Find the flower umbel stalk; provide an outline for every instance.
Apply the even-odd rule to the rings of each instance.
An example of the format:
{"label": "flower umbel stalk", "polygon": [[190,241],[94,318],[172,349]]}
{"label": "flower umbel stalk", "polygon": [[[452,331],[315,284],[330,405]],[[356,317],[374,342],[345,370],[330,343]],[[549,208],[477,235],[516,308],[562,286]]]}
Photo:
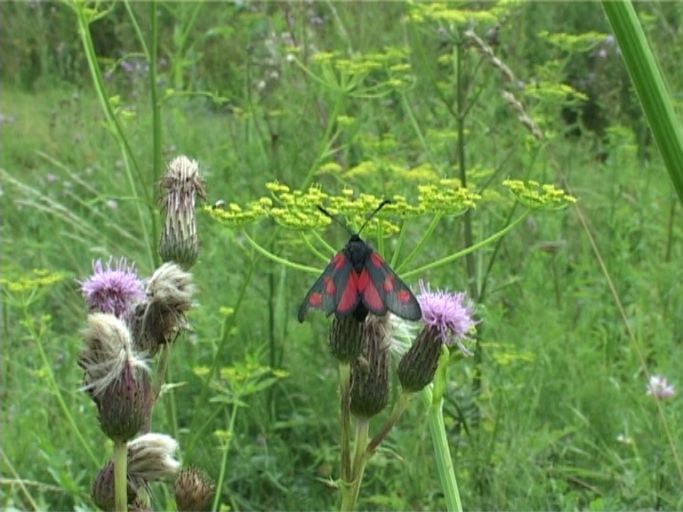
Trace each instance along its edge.
{"label": "flower umbel stalk", "polygon": [[118,512],[127,512],[127,443],[124,441],[116,441],[114,445],[114,452],[113,457],[115,472],[114,484],[115,488],[115,510]]}

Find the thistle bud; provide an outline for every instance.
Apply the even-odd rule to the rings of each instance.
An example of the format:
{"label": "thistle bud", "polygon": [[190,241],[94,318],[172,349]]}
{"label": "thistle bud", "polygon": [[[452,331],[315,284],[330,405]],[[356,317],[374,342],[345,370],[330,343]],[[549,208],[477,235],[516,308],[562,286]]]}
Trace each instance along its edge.
{"label": "thistle bud", "polygon": [[362,334],[364,322],[359,322],[351,315],[339,318],[335,315],[330,329],[329,340],[331,351],[334,357],[343,363],[350,363],[361,355],[363,338]]}
{"label": "thistle bud", "polygon": [[426,326],[419,334],[416,340],[408,351],[401,359],[398,368],[398,376],[404,392],[415,392],[419,391],[432,382],[438,365],[442,344],[438,337],[438,332],[435,327]]}
{"label": "thistle bud", "polygon": [[[101,509],[107,511],[115,511],[114,463],[110,460],[99,472],[93,484],[91,491],[91,495],[96,505]],[[142,489],[145,483],[144,480],[132,477],[129,471],[127,481],[127,501],[130,509],[132,509],[135,503],[138,502],[138,491]]]}
{"label": "thistle bud", "polygon": [[98,409],[100,424],[106,435],[115,441],[126,441],[134,437],[148,420],[151,413],[153,398],[149,371],[144,361],[134,352],[128,329],[122,321],[110,314],[95,313],[88,316],[88,327],[85,332],[86,346],[79,359],[79,364],[84,370],[84,389],[89,392]]}
{"label": "thistle bud", "polygon": [[216,489],[215,485],[209,476],[201,470],[194,468],[189,468],[181,471],[175,481],[175,496],[177,509],[180,511],[199,511],[210,510]]}
{"label": "thistle bud", "polygon": [[389,363],[390,359],[387,326],[388,316],[378,317],[374,315],[368,315],[363,326],[362,342],[363,346],[362,355],[351,364],[351,396],[350,409],[353,414],[359,417],[369,418],[381,412],[388,403],[390,390],[389,381]]}
{"label": "thistle bud", "polygon": [[198,172],[198,163],[184,156],[179,156],[170,162],[166,175],[163,179],[161,184],[165,191],[163,206],[165,213],[165,222],[160,244],[160,255],[163,261],[173,261],[187,268],[191,267],[197,260],[199,249],[199,243],[197,234],[195,208],[196,196],[205,198],[204,186]]}
{"label": "thistle bud", "polygon": [[191,274],[183,270],[174,263],[165,263],[154,272],[146,287],[147,300],[136,307],[130,322],[134,342],[137,349],[150,355],[154,355],[159,349],[161,345],[169,343],[188,325],[184,314],[191,308],[194,289]]}

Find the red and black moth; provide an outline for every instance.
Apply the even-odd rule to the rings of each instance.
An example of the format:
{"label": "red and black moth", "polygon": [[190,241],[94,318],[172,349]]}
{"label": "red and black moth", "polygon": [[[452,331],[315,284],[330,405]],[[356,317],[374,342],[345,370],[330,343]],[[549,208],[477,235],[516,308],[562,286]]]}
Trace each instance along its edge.
{"label": "red and black moth", "polygon": [[[308,292],[299,309],[298,320],[303,321],[309,309],[319,309],[328,314],[335,313],[338,318],[352,315],[359,322],[364,320],[369,312],[381,316],[389,311],[402,318],[415,321],[420,319],[422,315],[419,303],[409,288],[396,274],[376,251],[355,233],[351,237],[344,248],[334,256],[321,275]],[[389,200],[381,203],[368,219],[372,218]],[[328,212],[320,208],[322,212],[334,219]]]}

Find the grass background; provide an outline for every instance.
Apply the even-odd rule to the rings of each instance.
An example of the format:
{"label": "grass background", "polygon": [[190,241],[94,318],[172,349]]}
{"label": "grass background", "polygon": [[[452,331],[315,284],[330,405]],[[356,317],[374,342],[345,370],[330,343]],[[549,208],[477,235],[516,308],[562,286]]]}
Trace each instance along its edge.
{"label": "grass background", "polygon": [[[275,179],[298,187],[310,168],[332,160],[348,171],[363,162],[381,163],[375,172],[315,175],[327,190],[340,190],[343,185],[374,194],[414,193],[415,183],[392,171],[435,162],[440,176],[459,177],[457,147],[464,145],[469,184],[486,190],[484,202],[470,214],[475,242],[502,228],[512,205],[500,183],[504,178],[534,179],[565,186],[580,199],[575,209],[534,213],[495,250],[491,245],[474,254],[469,272],[464,260],[424,276],[435,286],[479,291],[482,357],[453,363],[445,413],[463,503],[466,509],[680,509],[681,406],[678,398],[662,404],[662,416],[645,392],[646,376],[638,350],[649,370],[681,383],[682,314],[680,209],[615,48],[604,41],[609,29],[598,3],[532,3],[509,7],[493,22],[479,21],[474,28],[524,83],[514,90],[547,137],[542,143],[533,141],[499,93],[511,85],[470,46],[462,54],[463,73],[456,75],[452,34],[462,34],[464,25],[433,21],[411,22],[409,4],[265,3],[161,3],[157,6],[163,161],[182,153],[199,160],[210,198],[243,203],[265,194],[264,184]],[[93,90],[72,9],[61,3],[7,3],[1,6],[2,66],[0,182],[2,193],[2,446],[0,500],[3,507],[54,509],[91,508],[89,485],[110,452],[89,400],[78,389],[82,375],[76,365],[86,313],[76,281],[87,277],[94,258],[127,256],[145,276],[154,271],[137,209],[140,189],[155,194],[149,76],[131,18],[121,2],[90,27],[99,62],[142,173],[133,190],[125,177],[123,158]],[[155,410],[154,428],[179,439],[183,465],[198,465],[216,477],[220,468],[221,436],[230,415],[194,370],[213,363],[250,372],[256,364],[284,369],[290,374],[268,390],[250,395],[237,415],[221,502],[235,509],[330,509],[336,505],[337,440],[336,371],[326,346],[327,321],[319,317],[299,326],[293,315],[311,279],[256,256],[241,235],[200,214],[201,256],[193,270],[199,291],[190,319],[194,330],[175,345],[169,377],[182,385]],[[436,509],[444,506],[421,408],[410,410],[368,468],[359,506],[369,509]],[[397,88],[377,99],[343,96],[320,86],[286,58],[291,46],[299,48],[298,58],[315,70],[314,53],[333,50],[360,58],[395,47],[406,50],[412,85],[404,95]],[[637,7],[680,111],[682,4],[648,3]],[[445,218],[420,262],[463,248],[465,219]],[[334,112],[356,119],[338,138],[336,154],[321,159],[325,127]],[[279,232],[271,248],[314,265],[295,234]],[[465,120],[463,140],[448,106],[454,106],[459,83],[475,101]],[[65,276],[59,283],[18,291],[12,288],[38,268]],[[541,33],[599,34],[586,45],[555,40]],[[149,4],[130,5],[144,35],[150,37]],[[274,231],[266,222],[245,229],[265,243]],[[597,254],[609,272],[626,317],[620,314]],[[340,229],[329,229],[324,238],[339,248],[346,241]],[[173,506],[163,487],[154,487],[157,508]],[[409,237],[416,242],[428,222],[419,219],[409,225]],[[492,11],[494,4],[471,4],[460,8]],[[562,83],[585,95],[557,91]],[[663,418],[671,431],[673,447],[666,440]],[[155,221],[144,208],[147,229]]]}

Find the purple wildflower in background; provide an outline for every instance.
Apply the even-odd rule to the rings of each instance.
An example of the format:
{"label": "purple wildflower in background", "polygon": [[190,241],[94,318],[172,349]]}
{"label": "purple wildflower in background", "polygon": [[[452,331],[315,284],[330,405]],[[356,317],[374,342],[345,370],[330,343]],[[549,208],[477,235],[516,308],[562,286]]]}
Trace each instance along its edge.
{"label": "purple wildflower in background", "polygon": [[87,279],[81,282],[81,291],[88,305],[90,311],[94,311],[112,314],[121,319],[125,318],[134,308],[135,304],[145,299],[144,284],[138,276],[133,264],[129,264],[124,257],[114,262],[111,257],[105,266],[100,259],[93,262],[93,274]]}
{"label": "purple wildflower in background", "polygon": [[652,396],[658,399],[666,399],[674,397],[676,393],[674,385],[669,383],[665,377],[660,375],[651,375],[648,383],[646,387],[647,391],[647,395]]}
{"label": "purple wildflower in background", "polygon": [[464,346],[462,342],[472,330],[477,322],[473,319],[474,307],[466,293],[462,292],[452,293],[444,291],[432,291],[428,285],[421,281],[419,283],[420,292],[417,297],[423,313],[423,320],[427,326],[433,327],[438,333],[440,340],[447,345],[457,344],[461,351],[468,355],[472,355]]}

